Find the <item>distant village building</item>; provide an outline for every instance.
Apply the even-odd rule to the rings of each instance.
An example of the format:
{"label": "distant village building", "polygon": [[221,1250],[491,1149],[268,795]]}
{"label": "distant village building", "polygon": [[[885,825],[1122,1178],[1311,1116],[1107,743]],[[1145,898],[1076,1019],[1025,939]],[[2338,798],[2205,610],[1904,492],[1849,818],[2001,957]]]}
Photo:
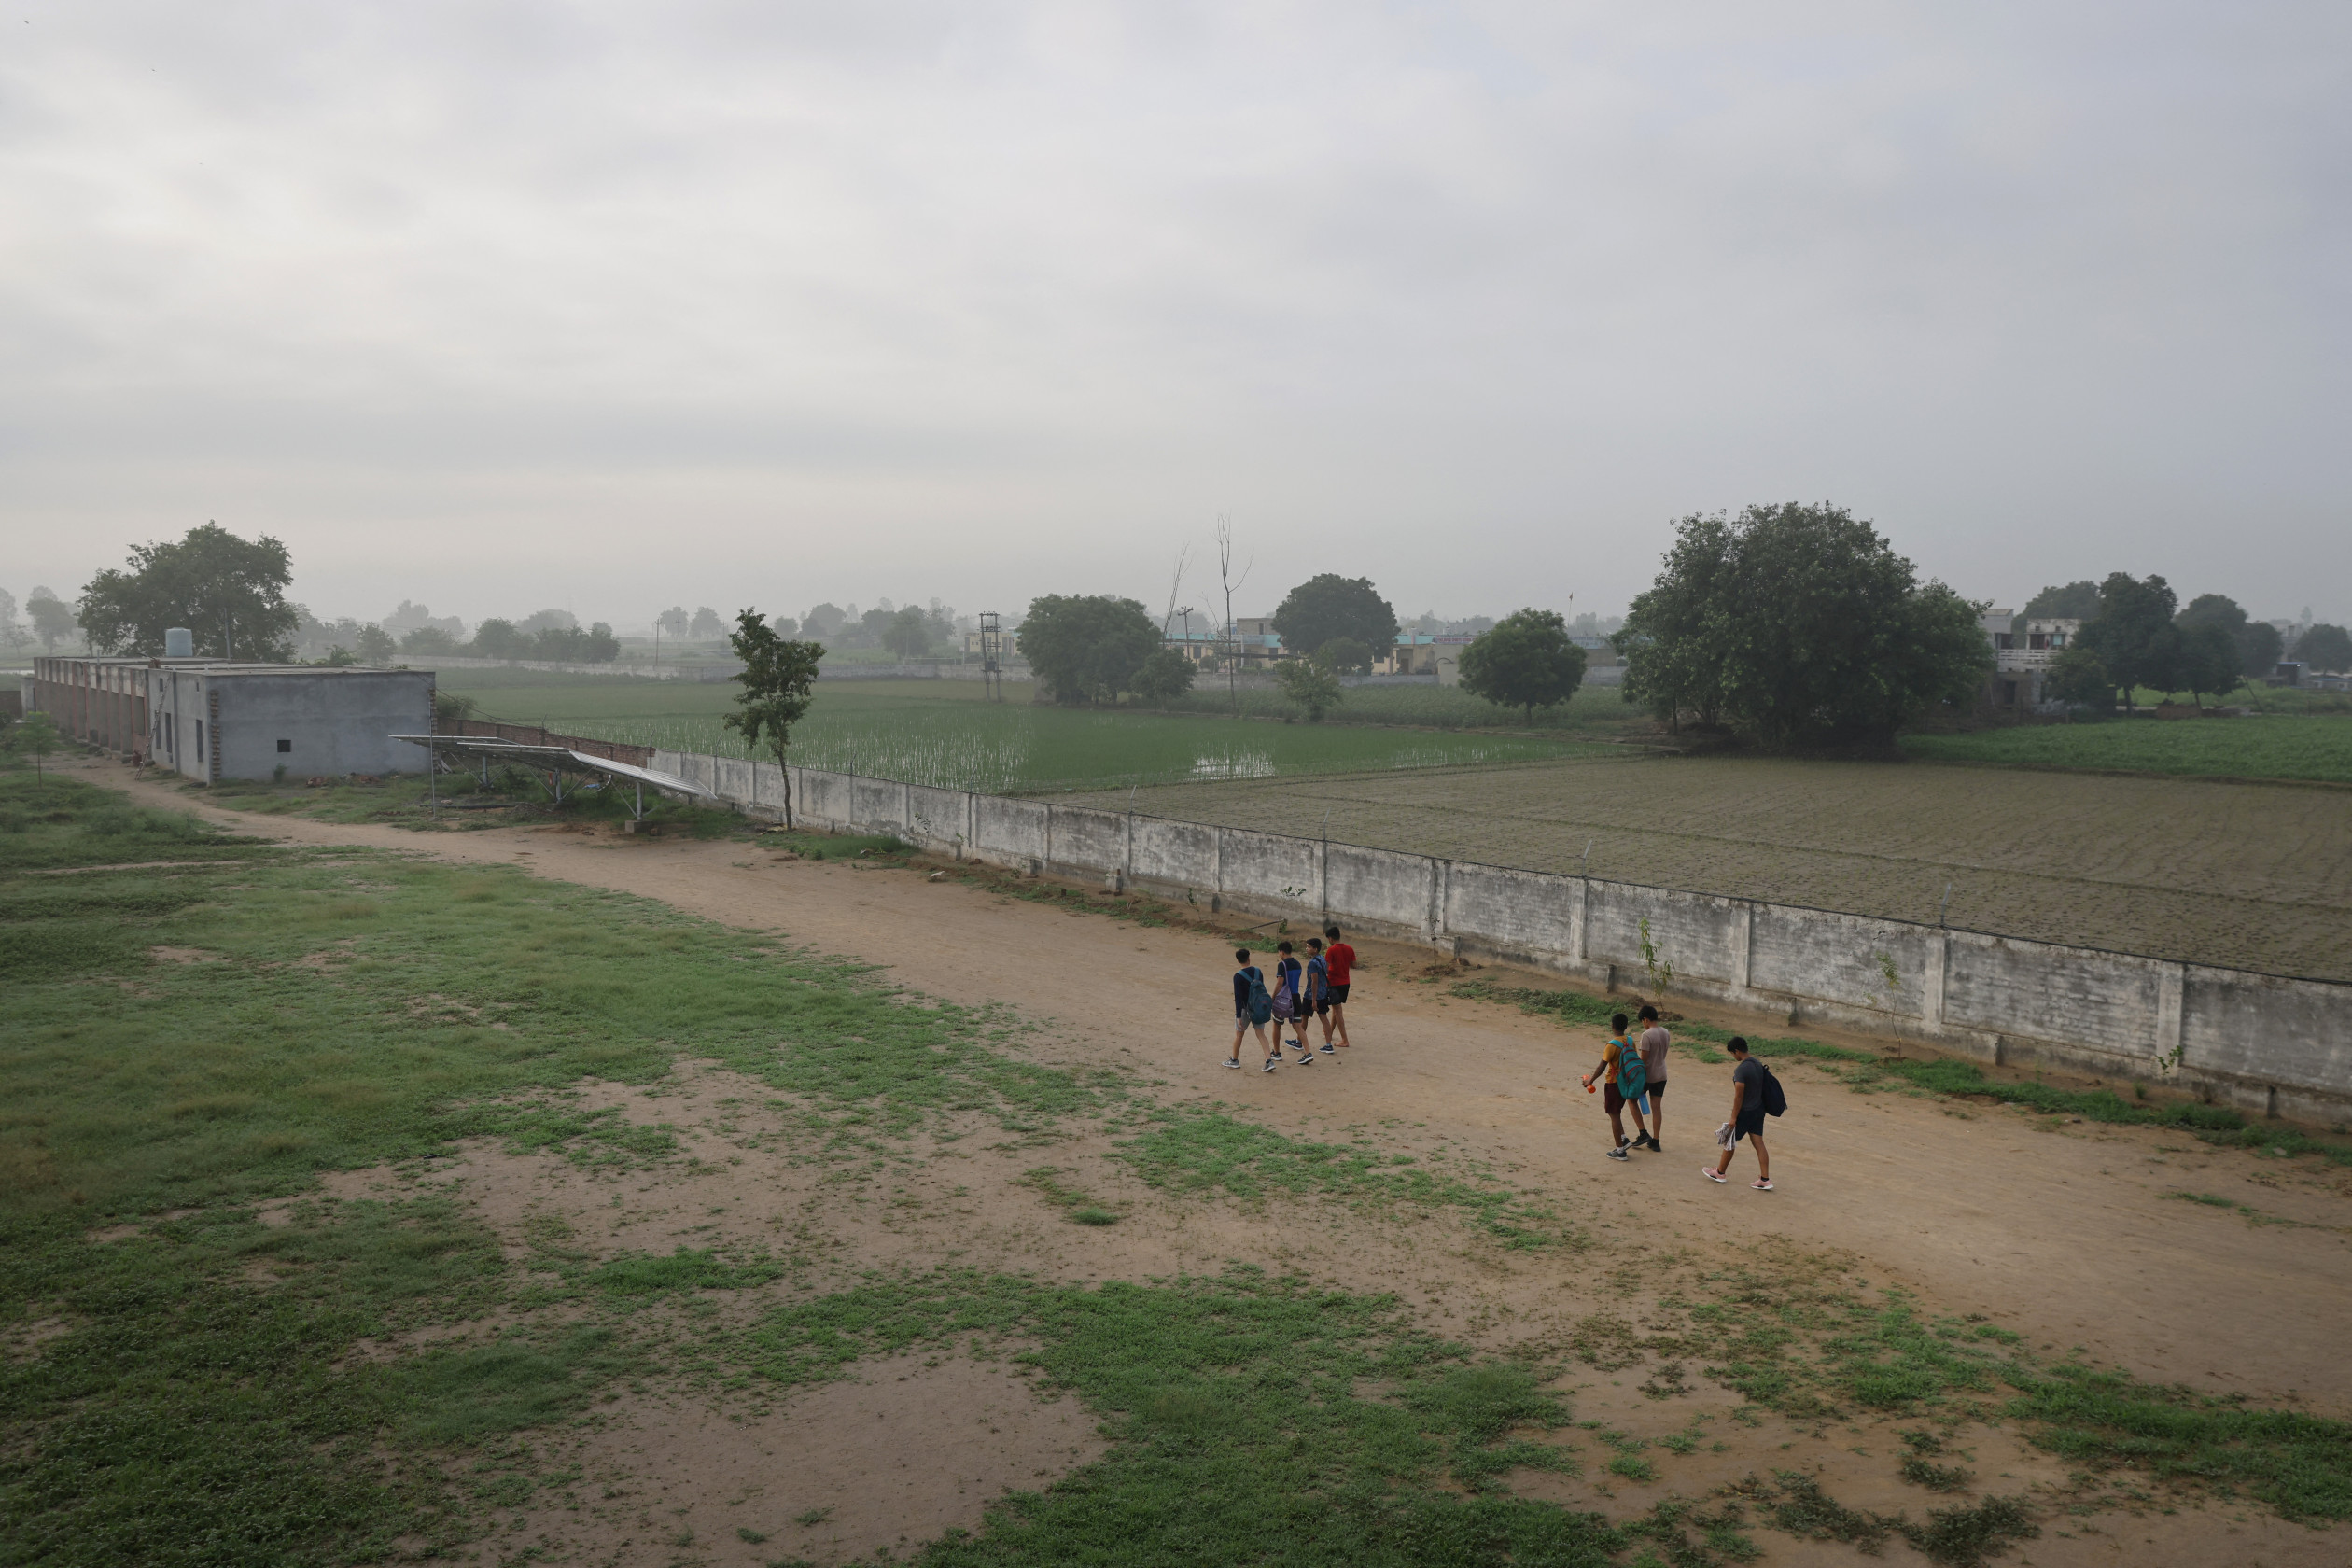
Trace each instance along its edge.
{"label": "distant village building", "polygon": [[2044,707],[2042,690],[2049,670],[2059,653],[2073,643],[2083,623],[2079,618],[2023,618],[2009,609],[1994,609],[1979,616],[1980,624],[1994,651],[1996,667],[1982,688],[1980,705],[1993,718],[2021,719]]}
{"label": "distant village building", "polygon": [[434,733],[434,671],[235,663],[221,660],[93,657],[36,658],[28,692],[33,708],[49,713],[61,731],[77,740],[149,762],[203,781],[390,773],[416,767],[417,750],[394,736]]}

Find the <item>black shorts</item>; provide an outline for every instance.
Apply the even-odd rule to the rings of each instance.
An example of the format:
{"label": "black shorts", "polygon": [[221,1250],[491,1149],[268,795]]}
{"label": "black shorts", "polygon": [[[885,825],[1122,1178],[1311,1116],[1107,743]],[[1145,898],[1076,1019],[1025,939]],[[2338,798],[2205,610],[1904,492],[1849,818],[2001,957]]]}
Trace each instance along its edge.
{"label": "black shorts", "polygon": [[1738,1117],[1735,1131],[1735,1139],[1758,1135],[1763,1132],[1766,1113],[1761,1105],[1752,1108],[1743,1108]]}
{"label": "black shorts", "polygon": [[1653,1104],[1657,1097],[1661,1097],[1667,1085],[1667,1081],[1654,1079],[1649,1081],[1645,1092],[1653,1097]]}
{"label": "black shorts", "polygon": [[1333,984],[1328,988],[1327,1001],[1331,1004],[1344,1005],[1348,1000],[1350,984]]}

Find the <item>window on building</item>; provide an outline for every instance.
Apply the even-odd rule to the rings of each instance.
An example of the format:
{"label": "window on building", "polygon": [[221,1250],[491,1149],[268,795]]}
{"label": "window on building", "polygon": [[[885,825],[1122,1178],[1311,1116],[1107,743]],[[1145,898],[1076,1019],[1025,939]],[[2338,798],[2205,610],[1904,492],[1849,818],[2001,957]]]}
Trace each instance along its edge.
{"label": "window on building", "polygon": [[2009,650],[2015,647],[2014,633],[1993,633],[1995,648],[2001,650]]}
{"label": "window on building", "polygon": [[276,749],[280,754],[290,753],[292,748],[291,739],[281,738],[276,741]]}

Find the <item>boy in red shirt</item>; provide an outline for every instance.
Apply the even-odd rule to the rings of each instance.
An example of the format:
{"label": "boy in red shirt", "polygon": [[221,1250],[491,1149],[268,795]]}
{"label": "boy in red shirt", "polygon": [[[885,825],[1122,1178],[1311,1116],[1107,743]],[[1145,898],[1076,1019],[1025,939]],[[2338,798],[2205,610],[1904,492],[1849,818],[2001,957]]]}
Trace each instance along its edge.
{"label": "boy in red shirt", "polygon": [[1328,984],[1328,1039],[1335,1038],[1337,1045],[1344,1048],[1350,1046],[1344,1011],[1349,993],[1351,970],[1356,958],[1353,948],[1342,940],[1340,928],[1334,924],[1326,926],[1324,933],[1330,944],[1323,956]]}

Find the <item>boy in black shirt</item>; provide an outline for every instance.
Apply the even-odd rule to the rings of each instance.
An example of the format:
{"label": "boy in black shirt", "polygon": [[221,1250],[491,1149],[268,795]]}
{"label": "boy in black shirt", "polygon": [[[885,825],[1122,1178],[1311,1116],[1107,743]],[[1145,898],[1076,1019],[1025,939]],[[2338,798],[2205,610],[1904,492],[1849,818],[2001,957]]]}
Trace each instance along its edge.
{"label": "boy in black shirt", "polygon": [[1715,1167],[1701,1167],[1701,1174],[1714,1183],[1722,1183],[1740,1139],[1745,1138],[1754,1149],[1759,1164],[1759,1178],[1751,1184],[1759,1191],[1774,1190],[1769,1173],[1769,1155],[1762,1133],[1766,1113],[1764,1089],[1769,1074],[1761,1061],[1751,1057],[1745,1038],[1734,1036],[1726,1046],[1734,1058],[1731,1113],[1732,1143],[1726,1148]]}

